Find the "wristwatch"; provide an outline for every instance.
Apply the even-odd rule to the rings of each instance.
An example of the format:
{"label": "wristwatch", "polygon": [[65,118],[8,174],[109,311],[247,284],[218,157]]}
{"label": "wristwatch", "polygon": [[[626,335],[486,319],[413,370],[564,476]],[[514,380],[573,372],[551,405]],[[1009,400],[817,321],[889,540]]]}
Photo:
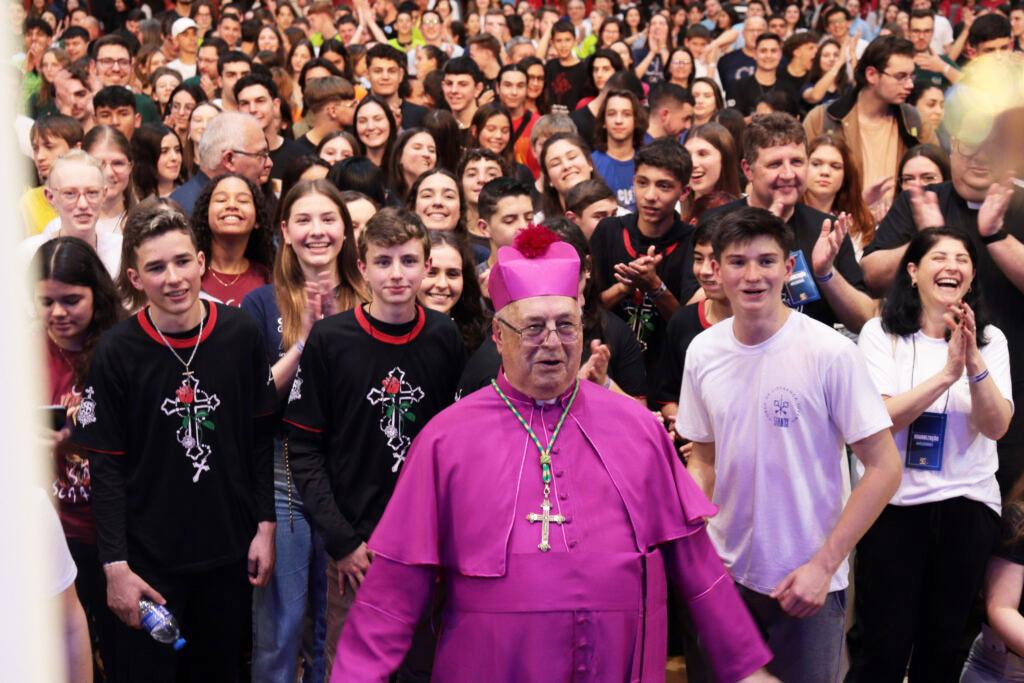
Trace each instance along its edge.
{"label": "wristwatch", "polygon": [[983,244],[987,245],[1006,239],[1009,235],[1004,229],[1000,228],[999,230],[991,235],[987,236],[982,236],[981,240]]}

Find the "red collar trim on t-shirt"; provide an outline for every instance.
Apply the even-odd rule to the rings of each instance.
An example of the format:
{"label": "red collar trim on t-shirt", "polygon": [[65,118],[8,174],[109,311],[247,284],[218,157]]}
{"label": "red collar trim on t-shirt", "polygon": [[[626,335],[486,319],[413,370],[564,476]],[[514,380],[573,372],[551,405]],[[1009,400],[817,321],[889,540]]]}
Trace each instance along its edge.
{"label": "red collar trim on t-shirt", "polygon": [[357,322],[364,331],[376,340],[395,345],[400,345],[405,344],[413,340],[422,330],[425,324],[426,315],[422,306],[417,305],[417,320],[413,328],[408,333],[401,335],[393,335],[382,332],[373,326],[364,311],[362,306],[358,306],[354,309]]}
{"label": "red collar trim on t-shirt", "polygon": [[[623,228],[622,235],[625,249],[631,258],[637,258],[638,254],[632,245],[627,228]],[[670,255],[679,245],[678,241],[666,248],[663,252],[664,256]]]}
{"label": "red collar trim on t-shirt", "polygon": [[[212,334],[217,318],[217,306],[212,300],[209,304],[209,315],[203,326],[202,337],[197,339],[198,335],[187,338],[178,338],[165,335],[170,346],[174,348],[189,348],[205,340]],[[144,308],[136,316],[137,320],[144,332],[160,345],[165,343],[149,319]]]}
{"label": "red collar trim on t-shirt", "polygon": [[705,307],[707,299],[703,299],[697,303],[698,308],[697,310],[700,324],[705,330],[713,325],[706,316],[706,312]]}

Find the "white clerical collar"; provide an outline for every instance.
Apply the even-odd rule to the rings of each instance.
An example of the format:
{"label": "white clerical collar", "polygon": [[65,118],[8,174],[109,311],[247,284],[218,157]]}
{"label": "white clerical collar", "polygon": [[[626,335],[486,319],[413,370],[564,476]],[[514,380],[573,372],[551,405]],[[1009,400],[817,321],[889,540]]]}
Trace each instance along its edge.
{"label": "white clerical collar", "polygon": [[982,202],[966,201],[967,205],[969,209],[975,210],[979,210],[982,206]]}

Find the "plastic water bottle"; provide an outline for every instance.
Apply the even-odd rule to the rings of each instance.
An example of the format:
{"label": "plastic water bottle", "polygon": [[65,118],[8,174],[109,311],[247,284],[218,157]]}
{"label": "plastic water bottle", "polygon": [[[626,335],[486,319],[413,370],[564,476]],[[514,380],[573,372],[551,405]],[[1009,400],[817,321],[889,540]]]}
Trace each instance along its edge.
{"label": "plastic water bottle", "polygon": [[186,645],[186,640],[180,636],[179,628],[173,615],[164,607],[143,598],[140,602],[140,626],[159,642],[171,644],[175,651],[181,650]]}

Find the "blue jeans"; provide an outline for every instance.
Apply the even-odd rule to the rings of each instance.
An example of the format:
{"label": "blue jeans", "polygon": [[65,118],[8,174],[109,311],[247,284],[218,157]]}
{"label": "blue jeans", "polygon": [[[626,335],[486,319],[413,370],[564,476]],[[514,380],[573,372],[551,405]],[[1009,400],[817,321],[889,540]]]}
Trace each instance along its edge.
{"label": "blue jeans", "polygon": [[737,588],[773,654],[773,658],[767,667],[769,672],[786,683],[833,683],[838,680],[841,664],[846,608],[846,589],[829,593],[822,608],[812,616],[801,619],[786,614],[776,600],[737,584]]}
{"label": "blue jeans", "polygon": [[323,683],[327,675],[324,653],[326,629],[327,580],[326,576],[327,556],[322,540],[311,526],[300,499],[284,465],[282,440],[275,440],[275,501],[277,524],[275,537],[276,559],[273,574],[267,587],[255,588],[253,598],[253,648],[252,683],[273,683],[296,680],[297,661],[302,657],[303,683]]}
{"label": "blue jeans", "polygon": [[974,642],[961,675],[960,683],[1024,683],[1024,659],[1010,651],[1001,640],[987,625],[983,625],[981,633]]}

